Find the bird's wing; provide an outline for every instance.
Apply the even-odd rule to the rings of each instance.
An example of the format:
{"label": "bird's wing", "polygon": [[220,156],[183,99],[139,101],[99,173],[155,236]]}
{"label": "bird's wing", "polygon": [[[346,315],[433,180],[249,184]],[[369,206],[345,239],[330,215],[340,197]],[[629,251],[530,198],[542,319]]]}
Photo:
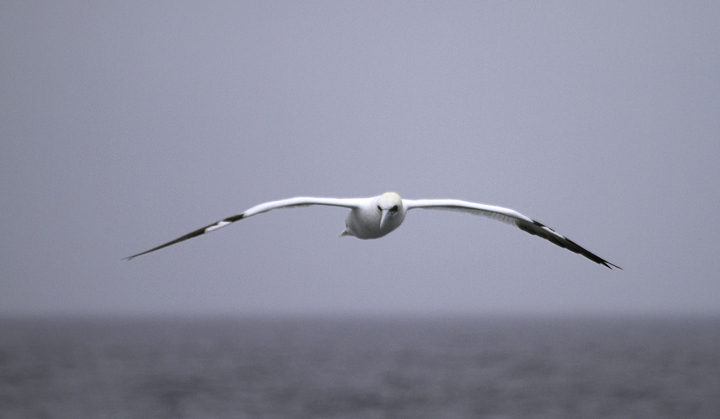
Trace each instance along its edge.
{"label": "bird's wing", "polygon": [[134,258],[192,238],[218,229],[226,226],[236,221],[269,211],[273,209],[317,205],[344,207],[352,209],[359,207],[366,203],[368,199],[356,198],[345,199],[327,198],[297,197],[276,201],[272,201],[257,205],[241,213],[224,219],[189,233],[176,239],[156,247],[140,253],[124,258],[126,260],[130,260]]}
{"label": "bird's wing", "polygon": [[525,232],[541,237],[561,247],[582,255],[595,262],[603,265],[611,269],[614,267],[620,269],[620,267],[607,261],[585,249],[568,238],[558,233],[552,229],[538,222],[511,209],[458,200],[444,199],[442,200],[403,200],[403,205],[407,210],[417,208],[455,211],[468,213],[487,217],[501,221],[506,223],[515,225]]}

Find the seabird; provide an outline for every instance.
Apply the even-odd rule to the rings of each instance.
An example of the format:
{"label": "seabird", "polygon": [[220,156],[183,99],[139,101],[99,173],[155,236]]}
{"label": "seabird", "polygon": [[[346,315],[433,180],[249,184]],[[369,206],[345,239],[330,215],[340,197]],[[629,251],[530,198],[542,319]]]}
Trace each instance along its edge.
{"label": "seabird", "polygon": [[526,232],[543,238],[559,246],[584,256],[592,261],[610,268],[621,268],[592,253],[561,234],[542,224],[511,209],[452,199],[432,199],[416,200],[402,199],[397,193],[388,192],[379,196],[368,198],[349,198],[345,199],[329,198],[299,197],[263,203],[252,207],[240,214],[229,217],[194,231],[169,242],[123,259],[128,260],[221,228],[243,219],[275,209],[316,205],[342,207],[351,209],[345,220],[346,228],[339,236],[351,236],[361,239],[374,239],[382,237],[398,228],[402,223],[407,212],[412,209],[423,209],[457,211],[487,217],[516,226]]}

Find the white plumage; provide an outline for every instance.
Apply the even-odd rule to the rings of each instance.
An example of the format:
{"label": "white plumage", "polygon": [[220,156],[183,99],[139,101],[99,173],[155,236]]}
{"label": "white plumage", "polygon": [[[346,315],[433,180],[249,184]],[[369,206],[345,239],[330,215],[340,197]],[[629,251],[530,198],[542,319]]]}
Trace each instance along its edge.
{"label": "white plumage", "polygon": [[511,209],[452,199],[418,200],[402,199],[397,193],[388,192],[379,196],[368,198],[350,198],[346,199],[299,197],[263,203],[250,208],[242,213],[219,221],[149,250],[124,258],[127,260],[218,229],[240,220],[275,209],[301,206],[320,205],[342,207],[350,209],[345,221],[346,227],[340,236],[352,236],[362,239],[374,239],[382,237],[393,231],[401,225],[407,212],[412,209],[425,209],[459,211],[490,218],[515,225],[524,231],[543,238],[561,247],[582,255],[595,262],[610,268],[621,268],[588,251],[571,240],[550,228]]}

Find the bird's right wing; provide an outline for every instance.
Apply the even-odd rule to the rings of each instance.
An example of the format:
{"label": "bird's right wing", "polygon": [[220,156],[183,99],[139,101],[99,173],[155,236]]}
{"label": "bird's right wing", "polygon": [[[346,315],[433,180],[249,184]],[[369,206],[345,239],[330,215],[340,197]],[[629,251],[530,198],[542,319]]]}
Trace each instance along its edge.
{"label": "bird's right wing", "polygon": [[146,254],[200,235],[211,232],[228,225],[236,221],[269,211],[274,209],[318,205],[342,207],[353,209],[367,203],[368,199],[358,198],[340,199],[330,198],[297,197],[282,200],[267,202],[250,208],[242,213],[224,219],[189,233],[176,239],[146,251],[124,258],[126,260],[130,260],[138,256]]}
{"label": "bird's right wing", "polygon": [[501,221],[508,224],[515,225],[522,230],[545,239],[561,247],[582,255],[591,260],[612,269],[612,267],[622,269],[585,249],[571,240],[539,222],[532,219],[511,209],[507,208],[451,199],[427,200],[404,200],[403,205],[407,210],[416,208],[442,210],[463,212],[483,216]]}

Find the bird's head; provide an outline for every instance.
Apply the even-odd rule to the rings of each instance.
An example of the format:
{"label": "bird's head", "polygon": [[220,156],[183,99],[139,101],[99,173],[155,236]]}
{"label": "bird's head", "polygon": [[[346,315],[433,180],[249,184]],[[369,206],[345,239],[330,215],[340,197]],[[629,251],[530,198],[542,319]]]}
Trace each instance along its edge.
{"label": "bird's head", "polygon": [[387,192],[380,196],[377,201],[377,210],[381,213],[380,224],[381,230],[383,226],[389,219],[395,218],[400,213],[400,220],[402,220],[403,208],[401,196],[394,192]]}

